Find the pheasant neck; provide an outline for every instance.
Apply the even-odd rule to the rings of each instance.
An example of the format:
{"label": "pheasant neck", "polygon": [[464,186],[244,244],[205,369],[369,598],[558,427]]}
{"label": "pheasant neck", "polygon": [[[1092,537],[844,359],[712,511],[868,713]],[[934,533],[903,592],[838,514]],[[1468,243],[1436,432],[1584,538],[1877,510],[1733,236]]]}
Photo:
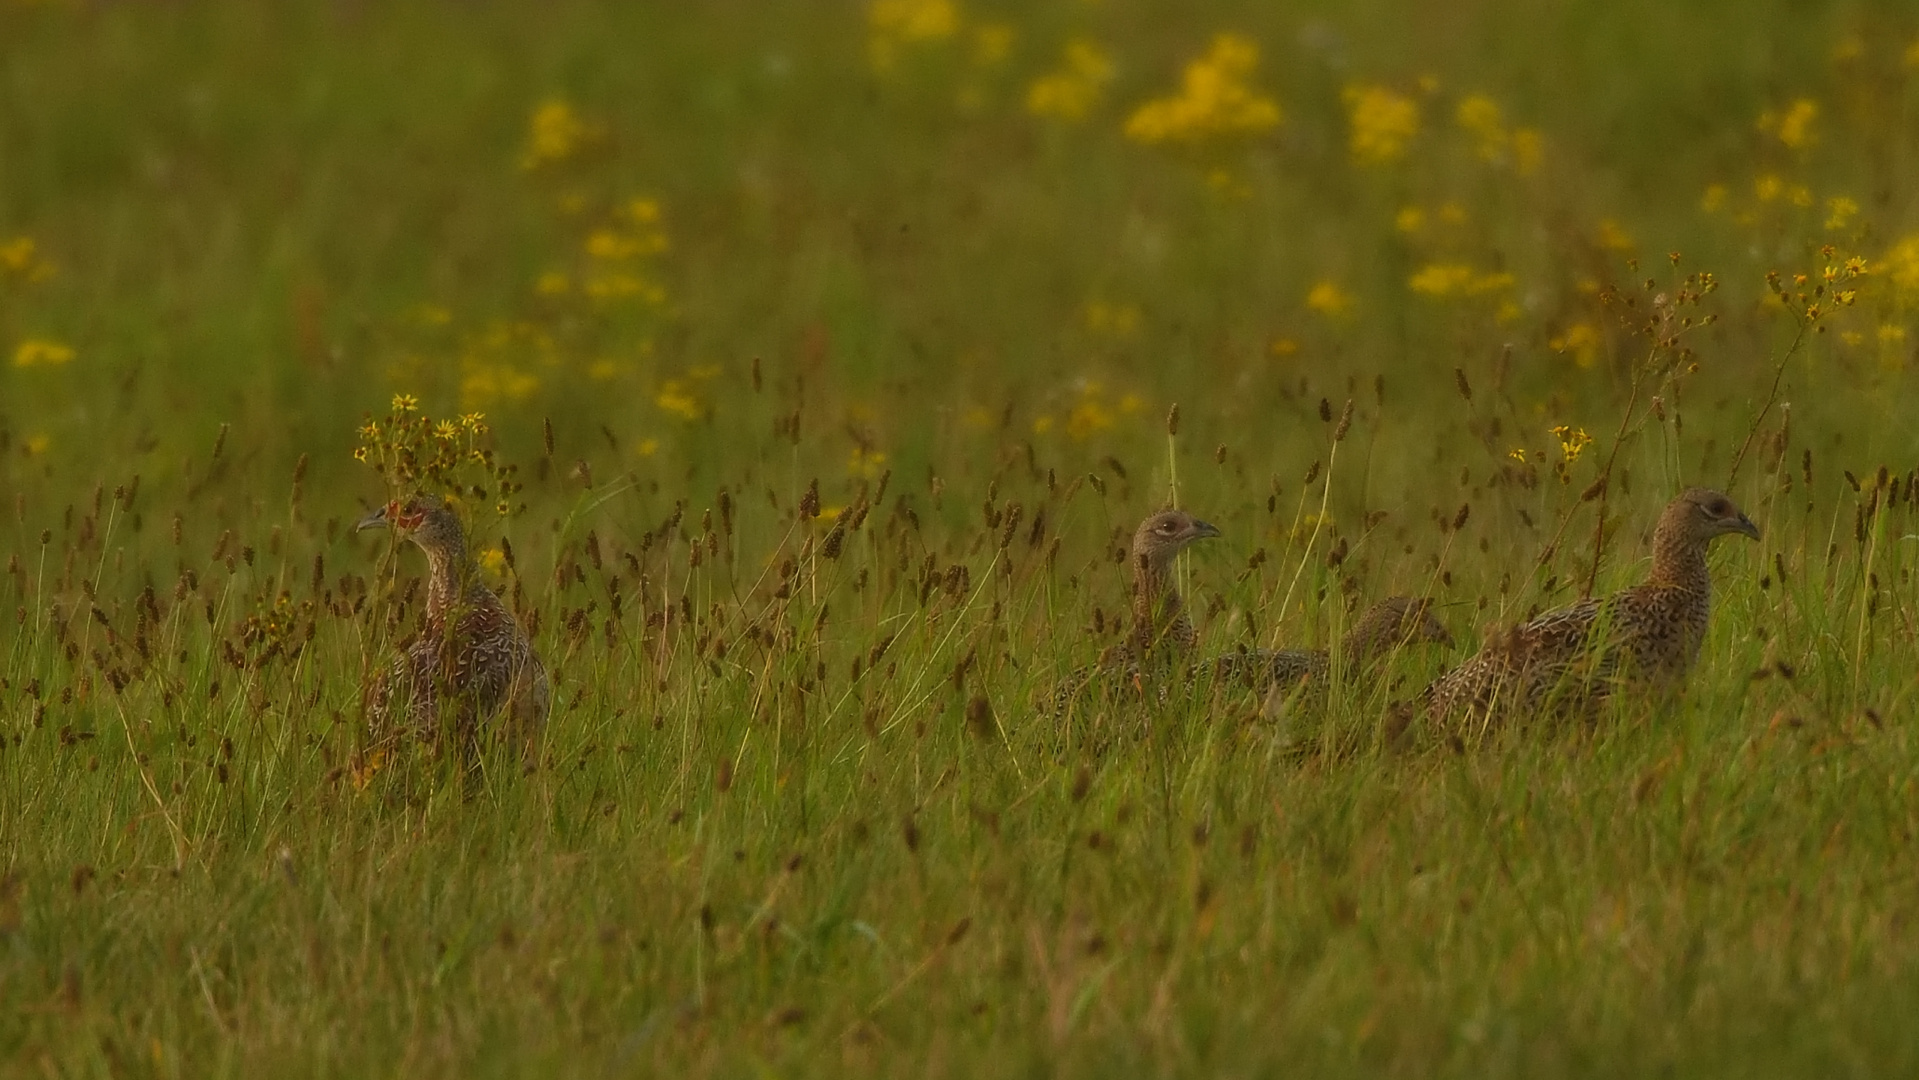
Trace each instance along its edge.
{"label": "pheasant neck", "polygon": [[1710,577],[1705,555],[1705,544],[1675,530],[1662,527],[1655,535],[1653,567],[1649,579],[1650,584],[1672,587],[1704,595],[1710,594]]}
{"label": "pheasant neck", "polygon": [[429,571],[426,604],[426,617],[431,621],[442,621],[455,603],[463,599],[477,578],[473,561],[461,542],[425,550],[429,561]]}
{"label": "pheasant neck", "polygon": [[1140,557],[1136,562],[1136,575],[1134,592],[1132,644],[1136,655],[1143,656],[1164,640],[1179,640],[1185,636],[1183,628],[1190,625],[1185,613],[1182,599],[1170,581],[1169,566]]}

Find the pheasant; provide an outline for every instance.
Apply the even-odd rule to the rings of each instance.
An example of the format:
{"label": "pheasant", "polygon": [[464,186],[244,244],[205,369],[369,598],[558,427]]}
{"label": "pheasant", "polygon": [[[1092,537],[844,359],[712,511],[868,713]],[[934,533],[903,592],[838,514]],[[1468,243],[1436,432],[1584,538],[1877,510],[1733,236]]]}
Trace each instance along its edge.
{"label": "pheasant", "polygon": [[1663,509],[1653,536],[1653,566],[1645,583],[1602,598],[1587,598],[1495,635],[1480,652],[1427,687],[1412,708],[1442,722],[1458,713],[1485,722],[1501,712],[1534,715],[1546,708],[1592,710],[1623,686],[1668,693],[1681,687],[1702,646],[1710,608],[1710,577],[1706,560],[1707,545],[1716,537],[1734,533],[1758,540],[1760,529],[1723,493],[1698,487],[1686,489]]}
{"label": "pheasant", "polygon": [[422,630],[367,687],[365,697],[368,722],[376,738],[388,736],[397,717],[425,738],[437,738],[445,720],[465,748],[503,713],[513,732],[530,745],[549,713],[549,676],[521,627],[496,595],[480,579],[459,519],[440,497],[419,494],[403,502],[390,502],[361,519],[356,529],[389,528],[424,551],[430,565]]}
{"label": "pheasant", "polygon": [[[1446,627],[1431,613],[1429,599],[1394,595],[1369,607],[1339,643],[1341,669],[1349,679],[1370,667],[1372,663],[1404,644],[1428,642],[1452,646],[1453,640]],[[1245,651],[1218,657],[1207,666],[1215,679],[1287,694],[1305,684],[1311,700],[1324,702],[1333,659],[1329,649],[1290,649]]]}
{"label": "pheasant", "polygon": [[1196,541],[1221,535],[1217,528],[1180,510],[1165,510],[1149,516],[1137,528],[1132,539],[1129,558],[1134,574],[1131,623],[1126,640],[1107,650],[1096,664],[1075,671],[1053,693],[1052,712],[1063,712],[1094,682],[1115,673],[1133,685],[1171,668],[1197,644],[1197,634],[1171,577],[1175,556]]}

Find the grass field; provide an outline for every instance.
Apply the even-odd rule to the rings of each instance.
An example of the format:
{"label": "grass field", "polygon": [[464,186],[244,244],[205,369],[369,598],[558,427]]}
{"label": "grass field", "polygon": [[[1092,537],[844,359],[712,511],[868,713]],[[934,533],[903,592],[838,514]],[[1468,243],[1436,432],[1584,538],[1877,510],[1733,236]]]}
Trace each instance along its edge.
{"label": "grass field", "polygon": [[[1902,3],[1464,1],[1456,4],[918,0],[671,4],[0,2],[0,1042],[0,1076],[930,1075],[1897,1075],[1919,1068],[1919,537],[1919,15]],[[1502,624],[1641,576],[1658,507],[1691,483],[1725,488],[1765,531],[1717,545],[1713,628],[1684,696],[1578,725],[1500,729],[1473,744],[1383,737],[1387,710]],[[365,507],[404,487],[380,441],[428,416],[420,445],[491,452],[456,469],[474,539],[553,670],[556,708],[534,762],[494,753],[475,782],[426,753],[369,754],[359,687],[415,623],[420,555],[350,531]],[[1172,501],[1221,527],[1181,567],[1205,651],[1333,641],[1370,600],[1428,594],[1460,645],[1400,655],[1388,681],[1340,687],[1322,715],[1221,689],[1045,716],[1031,702],[1122,635],[1132,525]]]}

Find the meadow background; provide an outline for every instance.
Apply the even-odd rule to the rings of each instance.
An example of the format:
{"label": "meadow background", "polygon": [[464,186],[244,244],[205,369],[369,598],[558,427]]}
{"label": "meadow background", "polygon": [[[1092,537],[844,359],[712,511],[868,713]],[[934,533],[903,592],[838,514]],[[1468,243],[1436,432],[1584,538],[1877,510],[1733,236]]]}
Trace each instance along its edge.
{"label": "meadow background", "polygon": [[[1913,511],[1919,453],[1919,13],[1898,2],[1017,3],[28,3],[0,1],[0,1040],[0,1076],[1530,1074],[1887,1075],[1919,1066],[1919,824]],[[1381,737],[1387,706],[1458,654],[1412,651],[1314,716],[1219,690],[1045,717],[1030,700],[1118,637],[1128,582],[1115,554],[1142,515],[1174,500],[1222,528],[1183,565],[1205,650],[1328,642],[1376,597],[1430,594],[1465,651],[1485,629],[1642,574],[1651,518],[1687,483],[1725,486],[1766,533],[1718,545],[1713,631],[1684,698],[1570,731],[1535,725],[1468,745]],[[556,710],[536,761],[492,757],[475,785],[431,757],[365,753],[359,683],[414,622],[421,560],[345,527],[389,490],[378,433],[424,415],[452,426],[426,444],[491,450],[463,504],[484,561],[554,670]]]}

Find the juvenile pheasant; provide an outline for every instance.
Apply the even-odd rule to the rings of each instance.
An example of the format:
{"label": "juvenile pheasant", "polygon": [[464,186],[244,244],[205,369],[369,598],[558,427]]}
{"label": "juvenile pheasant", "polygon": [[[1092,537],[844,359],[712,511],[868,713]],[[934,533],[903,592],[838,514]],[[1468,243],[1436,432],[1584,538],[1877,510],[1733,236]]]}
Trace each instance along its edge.
{"label": "juvenile pheasant", "polygon": [[417,495],[404,502],[390,502],[360,520],[356,529],[389,528],[424,551],[430,565],[423,625],[419,633],[387,669],[373,677],[365,693],[367,717],[375,738],[389,735],[397,718],[426,738],[437,737],[444,721],[465,748],[503,713],[514,734],[530,744],[549,714],[548,674],[515,618],[480,578],[458,517],[438,496]]}
{"label": "juvenile pheasant", "polygon": [[1180,510],[1165,510],[1149,516],[1137,528],[1132,539],[1129,558],[1134,576],[1130,629],[1125,641],[1111,648],[1093,665],[1075,672],[1060,684],[1053,694],[1052,712],[1062,712],[1094,682],[1111,676],[1135,684],[1168,671],[1193,650],[1198,636],[1171,577],[1175,557],[1193,542],[1221,535],[1216,527]]}
{"label": "juvenile pheasant", "polygon": [[[1454,642],[1448,630],[1431,612],[1429,599],[1394,595],[1369,607],[1339,643],[1341,669],[1349,679],[1367,670],[1371,664],[1403,644],[1436,643],[1449,646]],[[1332,653],[1326,649],[1251,650],[1218,657],[1208,665],[1214,678],[1286,694],[1306,683],[1312,700],[1324,702],[1332,666]]]}
{"label": "juvenile pheasant", "polygon": [[1702,647],[1708,619],[1711,589],[1706,557],[1708,544],[1718,536],[1735,533],[1758,540],[1760,530],[1727,496],[1706,488],[1689,488],[1665,506],[1653,535],[1653,566],[1645,583],[1602,598],[1590,598],[1548,613],[1494,637],[1479,653],[1428,686],[1413,706],[1439,722],[1458,715],[1484,721],[1500,713],[1534,716],[1547,706],[1589,711],[1625,685],[1659,693],[1679,688]]}

